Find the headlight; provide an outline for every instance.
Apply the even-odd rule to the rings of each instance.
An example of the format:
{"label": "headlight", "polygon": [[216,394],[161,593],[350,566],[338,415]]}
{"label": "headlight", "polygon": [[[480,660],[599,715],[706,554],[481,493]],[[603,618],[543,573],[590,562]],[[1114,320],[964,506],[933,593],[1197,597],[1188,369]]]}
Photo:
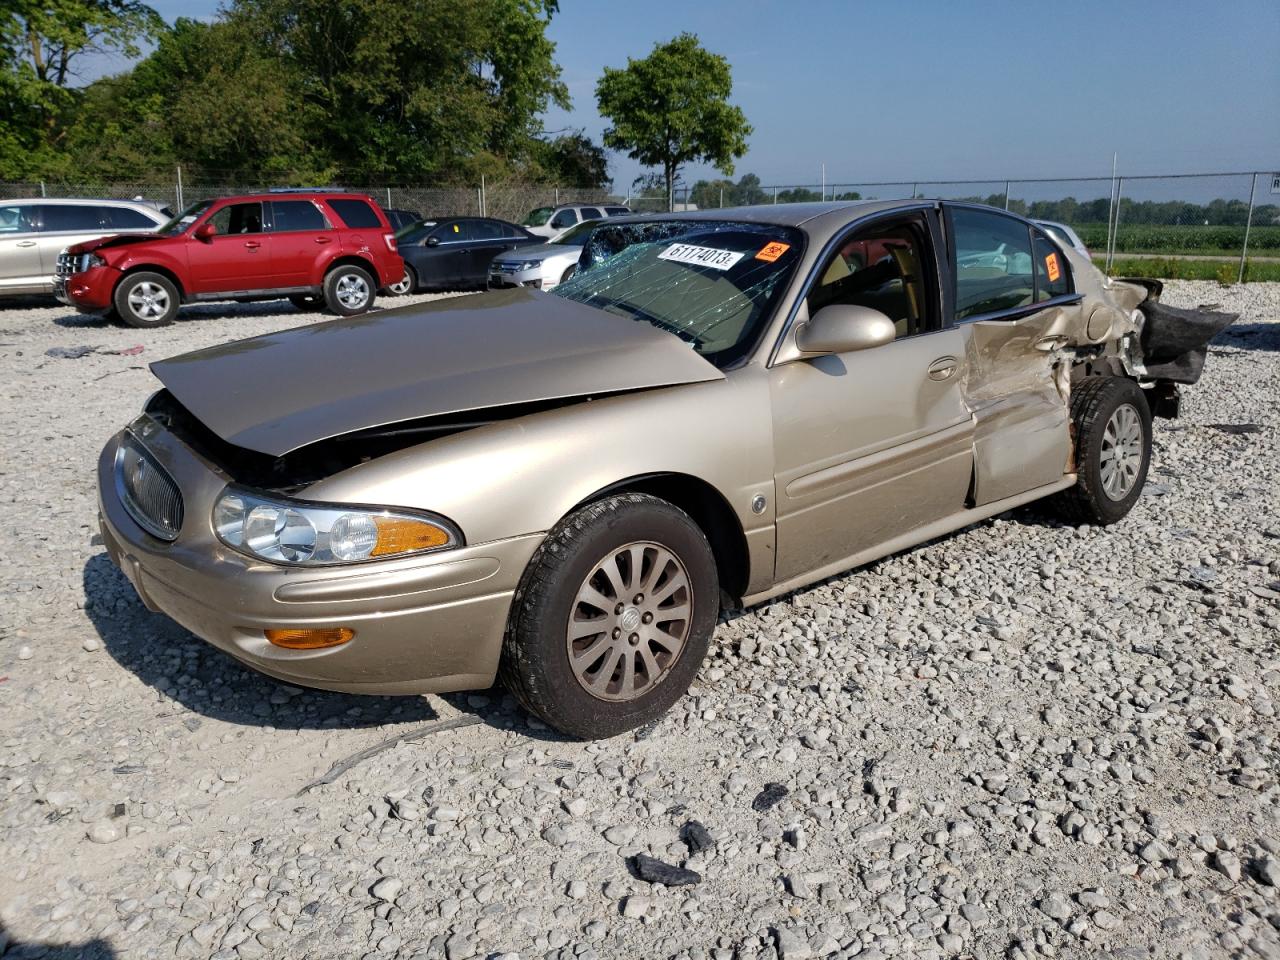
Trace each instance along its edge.
{"label": "headlight", "polygon": [[96,254],[90,253],[80,255],[77,272],[83,272],[96,267],[102,267],[107,265],[106,260]]}
{"label": "headlight", "polygon": [[524,270],[535,269],[541,267],[544,261],[540,259],[539,260],[521,261],[520,264],[520,270]]}
{"label": "headlight", "polygon": [[312,566],[349,563],[436,551],[462,545],[461,533],[443,518],[395,510],[303,502],[282,498],[266,497],[240,488],[228,487],[214,505],[212,521],[217,535],[224,543],[242,553],[276,563]]}

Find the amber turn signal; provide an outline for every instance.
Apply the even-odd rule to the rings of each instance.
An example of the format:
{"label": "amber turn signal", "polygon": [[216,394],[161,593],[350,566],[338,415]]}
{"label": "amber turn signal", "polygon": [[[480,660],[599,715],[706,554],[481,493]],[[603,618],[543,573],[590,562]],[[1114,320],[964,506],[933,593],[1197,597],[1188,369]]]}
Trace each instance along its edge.
{"label": "amber turn signal", "polygon": [[428,549],[443,546],[449,543],[450,537],[446,530],[421,520],[396,517],[379,516],[374,518],[377,530],[377,542],[369,555],[373,557],[386,556]]}
{"label": "amber turn signal", "polygon": [[337,646],[350,641],[354,636],[354,630],[343,627],[332,628],[301,628],[269,629],[264,631],[267,640],[274,645],[290,649],[316,649]]}

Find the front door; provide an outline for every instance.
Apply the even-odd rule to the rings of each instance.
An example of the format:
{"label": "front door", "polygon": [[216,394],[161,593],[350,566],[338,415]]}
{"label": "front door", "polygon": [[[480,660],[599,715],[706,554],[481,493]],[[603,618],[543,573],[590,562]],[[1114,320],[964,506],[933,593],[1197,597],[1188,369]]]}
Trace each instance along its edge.
{"label": "front door", "polygon": [[975,477],[973,502],[976,507],[1057,482],[1070,470],[1071,444],[1068,410],[1069,366],[1055,353],[1067,340],[1064,331],[1077,326],[1082,305],[1073,288],[1067,259],[1041,231],[998,211],[955,205],[947,209],[953,248],[954,321],[963,338],[969,370],[964,396],[975,417]]}
{"label": "front door", "polygon": [[35,292],[44,289],[49,275],[53,273],[52,267],[46,272],[42,267],[34,206],[21,204],[0,205],[0,291],[17,292]]}
{"label": "front door", "polygon": [[880,310],[893,320],[898,332],[894,342],[867,350],[790,361],[770,368],[770,384],[774,421],[777,554],[775,577],[780,583],[823,568],[838,568],[859,554],[963,509],[971,481],[973,421],[962,392],[966,361],[962,332],[942,326],[932,229],[924,213],[882,220],[848,235],[820,266],[801,311],[801,321],[832,304],[856,304]]}
{"label": "front door", "polygon": [[212,238],[201,240],[189,235],[187,247],[189,268],[193,294],[229,293],[271,288],[275,286],[269,247],[265,242],[263,211],[261,201],[228,203],[216,208],[204,222],[212,222],[217,232]]}

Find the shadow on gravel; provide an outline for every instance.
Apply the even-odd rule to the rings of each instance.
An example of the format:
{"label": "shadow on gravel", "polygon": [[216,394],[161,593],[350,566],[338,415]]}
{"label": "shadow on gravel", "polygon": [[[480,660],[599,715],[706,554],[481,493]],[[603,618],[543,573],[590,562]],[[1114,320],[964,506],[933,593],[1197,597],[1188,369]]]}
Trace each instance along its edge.
{"label": "shadow on gravel", "polygon": [[[428,721],[439,716],[425,697],[386,697],[345,694],[292,687],[257,673],[198,638],[162,614],[153,614],[144,607],[127,579],[103,552],[88,559],[83,572],[84,609],[108,653],[120,664],[172,702],[160,709],[162,715],[182,710],[231,723],[287,729],[354,728]],[[184,722],[194,732],[201,720],[193,716]]]}
{"label": "shadow on gravel", "polygon": [[1211,341],[1210,347],[1228,347],[1246,350],[1271,351],[1280,351],[1280,324],[1250,323],[1236,323],[1226,329]]}
{"label": "shadow on gravel", "polygon": [[43,960],[113,960],[120,955],[104,940],[96,938],[82,943],[68,944],[25,942],[12,938],[0,923],[0,951],[7,960],[18,960],[18,958],[43,958]]}
{"label": "shadow on gravel", "polygon": [[495,685],[487,690],[441,694],[440,698],[460,712],[475,716],[485,725],[498,730],[513,731],[532,740],[561,743],[578,742],[573,738],[542,724],[517,705],[509,706],[509,696],[503,687]]}

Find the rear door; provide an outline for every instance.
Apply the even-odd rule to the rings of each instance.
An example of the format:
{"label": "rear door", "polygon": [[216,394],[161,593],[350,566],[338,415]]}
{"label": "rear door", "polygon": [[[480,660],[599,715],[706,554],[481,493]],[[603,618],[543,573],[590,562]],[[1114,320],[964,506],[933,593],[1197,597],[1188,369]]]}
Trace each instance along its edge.
{"label": "rear door", "polygon": [[322,276],[323,268],[336,254],[340,247],[339,236],[322,209],[314,202],[308,199],[272,200],[269,205],[271,217],[266,237],[277,287],[284,288],[311,286]]}
{"label": "rear door", "polygon": [[0,291],[11,292],[39,292],[51,283],[52,270],[47,272],[43,271],[38,241],[37,207],[27,204],[0,204]]}
{"label": "rear door", "polygon": [[896,340],[876,348],[779,363],[769,370],[774,426],[777,537],[776,580],[783,582],[823,568],[842,569],[856,562],[858,555],[963,510],[972,474],[972,419],[960,387],[966,375],[962,334],[945,325],[938,280],[937,224],[931,210],[883,217],[836,239],[815,270],[797,322],[803,322],[827,305],[850,304],[879,310],[895,322]]}
{"label": "rear door", "polygon": [[215,207],[200,223],[213,223],[217,234],[208,240],[197,239],[192,233],[188,235],[187,247],[191,294],[230,293],[275,288],[270,252],[265,240],[263,203],[259,201],[230,201]]}
{"label": "rear door", "polygon": [[515,241],[508,233],[505,223],[492,219],[474,219],[469,222],[471,234],[465,275],[460,281],[468,285],[486,283],[489,267],[495,256],[515,246]]}
{"label": "rear door", "polygon": [[964,396],[975,417],[974,449],[975,463],[973,505],[989,503],[1059,481],[1070,468],[1071,445],[1067,393],[1068,366],[1055,354],[1082,308],[1065,257],[1043,232],[1017,218],[990,208],[946,203],[951,265],[952,322],[963,337],[969,371]]}

